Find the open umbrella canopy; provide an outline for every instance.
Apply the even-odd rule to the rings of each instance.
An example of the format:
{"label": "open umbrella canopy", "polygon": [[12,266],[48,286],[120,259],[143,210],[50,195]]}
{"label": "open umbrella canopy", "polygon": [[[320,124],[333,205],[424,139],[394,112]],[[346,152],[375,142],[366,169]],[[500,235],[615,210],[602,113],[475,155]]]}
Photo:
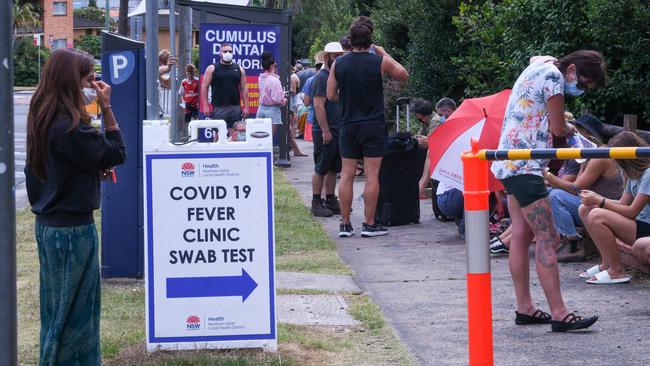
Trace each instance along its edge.
{"label": "open umbrella canopy", "polygon": [[[470,138],[479,137],[479,149],[497,149],[504,117],[505,111],[511,90],[507,89],[496,94],[479,98],[465,99],[457,110],[429,136],[429,156],[431,177],[460,190],[463,190],[463,171],[461,159],[461,153],[470,149]],[[491,192],[503,189],[503,185],[489,172],[489,188]]]}

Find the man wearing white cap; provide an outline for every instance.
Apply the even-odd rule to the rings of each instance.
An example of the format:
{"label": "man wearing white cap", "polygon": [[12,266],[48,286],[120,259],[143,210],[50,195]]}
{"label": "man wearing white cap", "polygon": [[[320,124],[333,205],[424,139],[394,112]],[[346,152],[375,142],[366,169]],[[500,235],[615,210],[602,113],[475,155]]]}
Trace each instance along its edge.
{"label": "man wearing white cap", "polygon": [[[339,42],[329,42],[325,47],[321,54],[324,62],[323,67],[314,77],[311,88],[313,96],[313,101],[315,116],[312,129],[314,149],[314,158],[315,166],[312,180],[313,196],[311,209],[314,216],[331,216],[335,214],[340,214],[340,205],[335,193],[337,175],[341,170],[341,158],[338,143],[338,133],[340,122],[339,103],[327,100],[327,85],[330,69],[336,58],[344,53]],[[324,190],[326,199],[321,196]]]}

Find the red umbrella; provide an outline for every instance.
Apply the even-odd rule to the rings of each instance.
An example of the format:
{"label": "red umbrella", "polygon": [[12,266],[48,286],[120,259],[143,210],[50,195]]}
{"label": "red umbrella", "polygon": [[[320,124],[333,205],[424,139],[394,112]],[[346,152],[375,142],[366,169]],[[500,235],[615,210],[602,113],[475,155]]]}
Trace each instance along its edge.
{"label": "red umbrella", "polygon": [[[496,149],[499,142],[504,116],[511,90],[507,89],[496,94],[479,98],[465,99],[457,110],[429,136],[429,156],[431,177],[462,191],[463,187],[463,178],[462,165],[460,156],[462,152],[470,149],[470,138],[479,136],[479,149]],[[489,172],[489,191],[503,190],[503,185]]]}

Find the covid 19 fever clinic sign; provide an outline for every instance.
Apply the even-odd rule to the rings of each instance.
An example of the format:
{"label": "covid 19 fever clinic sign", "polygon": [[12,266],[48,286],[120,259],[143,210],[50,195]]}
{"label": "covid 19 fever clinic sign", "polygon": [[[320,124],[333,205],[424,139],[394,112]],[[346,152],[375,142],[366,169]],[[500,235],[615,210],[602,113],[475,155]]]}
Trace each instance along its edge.
{"label": "covid 19 fever clinic sign", "polygon": [[[230,348],[256,347],[274,350],[277,346],[275,314],[272,155],[269,136],[268,151],[225,151],[228,147],[225,142],[207,146],[205,151],[193,151],[188,147],[174,151],[176,147],[169,147],[169,151],[145,151],[145,209],[147,320],[147,346],[150,351],[160,349]],[[198,144],[193,150],[202,148]]]}
{"label": "covid 19 fever clinic sign", "polygon": [[278,65],[284,64],[280,60],[280,27],[272,25],[252,25],[200,23],[200,71],[202,76],[209,65],[220,62],[220,48],[223,43],[231,44],[233,48],[233,61],[239,65],[245,70],[248,88],[249,110],[251,114],[256,113],[259,102],[259,95],[258,78],[263,71],[261,63],[261,56],[263,52],[268,51],[272,53]]}

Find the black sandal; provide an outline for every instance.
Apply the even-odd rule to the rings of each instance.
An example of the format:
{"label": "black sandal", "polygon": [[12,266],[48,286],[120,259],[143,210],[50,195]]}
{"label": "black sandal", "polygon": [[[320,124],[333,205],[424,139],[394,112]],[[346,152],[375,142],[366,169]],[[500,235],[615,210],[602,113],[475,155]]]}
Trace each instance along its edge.
{"label": "black sandal", "polygon": [[523,314],[515,311],[516,315],[515,322],[518,325],[547,324],[551,323],[551,316],[547,313],[539,309],[538,309],[531,315]]}
{"label": "black sandal", "polygon": [[583,318],[574,314],[575,313],[570,313],[561,321],[557,321],[551,320],[552,332],[561,332],[577,330],[589,328],[592,325],[598,320],[598,316],[594,316],[587,318]]}

